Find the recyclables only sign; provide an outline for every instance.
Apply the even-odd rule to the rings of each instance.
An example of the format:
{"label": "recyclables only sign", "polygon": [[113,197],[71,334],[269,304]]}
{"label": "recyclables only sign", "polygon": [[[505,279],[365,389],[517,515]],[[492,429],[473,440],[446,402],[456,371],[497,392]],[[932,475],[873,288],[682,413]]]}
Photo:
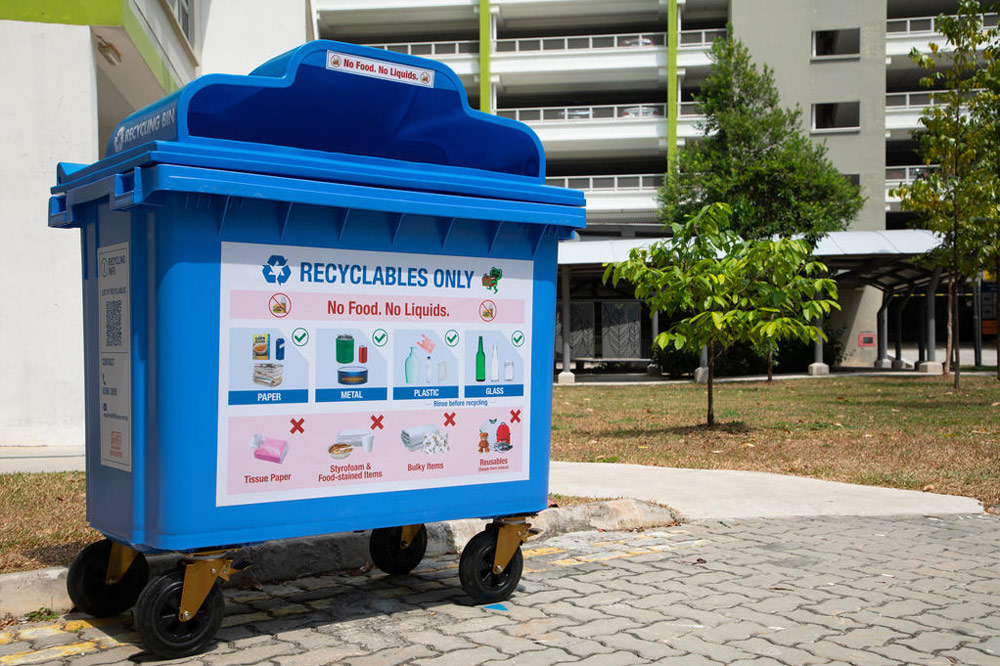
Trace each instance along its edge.
{"label": "recyclables only sign", "polygon": [[530,397],[533,266],[531,261],[224,242],[222,248],[219,357],[220,369],[217,505],[230,505],[523,480],[529,476]]}
{"label": "recyclables only sign", "polygon": [[349,55],[328,50],[326,65],[327,69],[425,87],[434,88],[434,70],[420,68],[379,60]]}

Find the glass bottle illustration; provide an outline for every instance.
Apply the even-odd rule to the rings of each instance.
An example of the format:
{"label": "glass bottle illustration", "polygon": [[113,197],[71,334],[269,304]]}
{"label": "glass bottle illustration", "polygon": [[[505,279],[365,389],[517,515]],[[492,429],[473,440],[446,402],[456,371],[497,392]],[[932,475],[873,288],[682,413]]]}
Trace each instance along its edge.
{"label": "glass bottle illustration", "polygon": [[475,356],[475,380],[481,382],[486,380],[486,358],[483,347],[483,337],[479,335],[478,344],[478,350]]}
{"label": "glass bottle illustration", "polygon": [[404,362],[404,376],[406,384],[414,384],[418,382],[419,374],[419,362],[416,347],[411,347],[410,352]]}
{"label": "glass bottle illustration", "polygon": [[496,344],[494,345],[492,350],[490,362],[490,378],[492,382],[499,382],[500,373],[500,367]]}

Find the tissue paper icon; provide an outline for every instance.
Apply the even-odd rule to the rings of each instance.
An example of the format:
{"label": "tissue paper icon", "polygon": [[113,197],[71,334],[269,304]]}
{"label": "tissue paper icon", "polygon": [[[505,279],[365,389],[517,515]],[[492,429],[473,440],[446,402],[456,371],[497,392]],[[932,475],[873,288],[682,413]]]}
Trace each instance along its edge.
{"label": "tissue paper icon", "polygon": [[285,441],[265,437],[258,433],[253,436],[250,445],[254,450],[254,458],[261,460],[282,464],[288,451],[288,443]]}

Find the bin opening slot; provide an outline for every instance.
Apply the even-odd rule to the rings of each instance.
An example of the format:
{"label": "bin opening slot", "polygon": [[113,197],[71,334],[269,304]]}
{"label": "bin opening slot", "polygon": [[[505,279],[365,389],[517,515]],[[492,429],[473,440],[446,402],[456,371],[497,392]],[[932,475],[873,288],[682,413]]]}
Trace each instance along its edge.
{"label": "bin opening slot", "polygon": [[541,157],[535,139],[521,129],[488,116],[478,117],[466,106],[462,93],[443,78],[431,88],[330,70],[325,67],[325,53],[313,53],[300,64],[291,83],[276,87],[258,77],[247,77],[246,82],[220,81],[199,89],[191,96],[187,117],[188,131],[191,136],[467,168],[539,178]]}

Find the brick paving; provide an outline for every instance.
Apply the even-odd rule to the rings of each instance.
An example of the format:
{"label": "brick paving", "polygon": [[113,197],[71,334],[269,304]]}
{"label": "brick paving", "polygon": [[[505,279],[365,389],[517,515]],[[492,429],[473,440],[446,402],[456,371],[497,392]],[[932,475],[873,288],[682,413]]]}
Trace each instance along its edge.
{"label": "brick paving", "polygon": [[[592,664],[602,666],[638,664],[1000,664],[1000,519],[986,515],[937,517],[762,519],[698,523],[647,532],[583,532],[529,542],[521,586],[511,599],[496,607],[471,607],[457,582],[457,555],[428,559],[410,576],[389,577],[377,572],[312,577],[256,590],[227,590],[227,616],[217,641],[204,654],[166,664],[413,664],[421,666]],[[127,617],[97,624],[73,614],[54,623],[13,626],[0,633],[0,666],[25,663],[104,664],[147,660]]]}

